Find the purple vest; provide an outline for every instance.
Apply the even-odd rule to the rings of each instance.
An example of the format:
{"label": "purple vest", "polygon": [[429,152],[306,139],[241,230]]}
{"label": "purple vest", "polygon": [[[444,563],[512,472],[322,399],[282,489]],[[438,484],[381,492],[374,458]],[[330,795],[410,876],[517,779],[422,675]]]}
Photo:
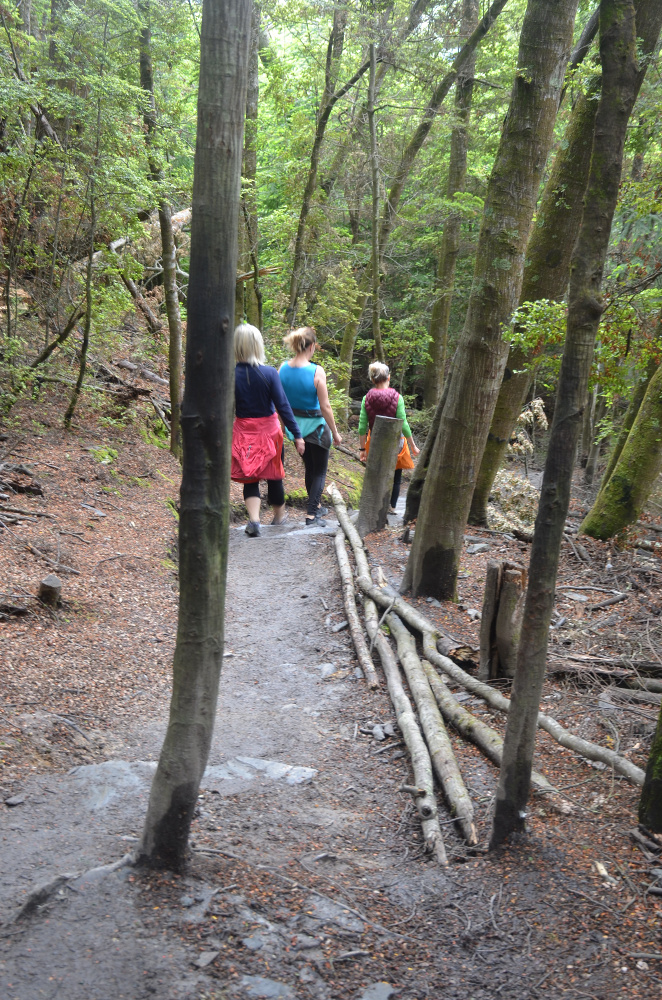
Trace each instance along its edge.
{"label": "purple vest", "polygon": [[395,418],[399,399],[399,393],[391,387],[383,389],[371,388],[365,397],[365,406],[369,424],[370,430],[372,430],[376,416],[378,415]]}

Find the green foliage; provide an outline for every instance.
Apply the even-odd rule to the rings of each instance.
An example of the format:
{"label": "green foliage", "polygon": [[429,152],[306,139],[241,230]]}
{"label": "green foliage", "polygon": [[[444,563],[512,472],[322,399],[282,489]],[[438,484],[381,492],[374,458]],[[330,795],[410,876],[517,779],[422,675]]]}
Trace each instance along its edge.
{"label": "green foliage", "polygon": [[544,299],[533,302],[525,302],[514,312],[508,328],[504,333],[504,337],[512,347],[517,347],[529,355],[539,353],[543,347],[548,349],[562,344],[565,336],[567,317],[567,309],[566,304]]}

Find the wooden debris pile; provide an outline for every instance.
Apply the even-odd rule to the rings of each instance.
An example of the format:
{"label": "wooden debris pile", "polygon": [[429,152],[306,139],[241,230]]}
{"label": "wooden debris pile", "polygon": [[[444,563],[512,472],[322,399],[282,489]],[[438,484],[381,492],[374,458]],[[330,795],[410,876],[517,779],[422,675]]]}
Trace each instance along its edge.
{"label": "wooden debris pile", "polygon": [[[373,649],[379,656],[402,735],[410,755],[415,782],[400,789],[412,796],[421,823],[426,850],[441,864],[447,863],[433,780],[437,778],[452,817],[470,848],[477,844],[474,808],[456,760],[446,728],[447,723],[495,764],[501,764],[503,740],[500,734],[467,710],[447,687],[447,678],[485,701],[493,709],[507,714],[511,701],[480,678],[473,677],[445,653],[454,643],[438,627],[386,585],[383,579],[373,578],[360,535],[350,520],[340,492],[333,483],[326,488],[334,504],[340,526],[335,539],[342,580],[345,609],[359,659],[371,689],[379,683],[372,661]],[[574,735],[551,717],[540,712],[537,724],[561,745],[593,761],[599,761],[637,786],[643,785],[644,771],[614,751]],[[509,567],[520,579],[509,581],[517,585],[508,606],[510,628],[524,582],[521,567]],[[547,778],[534,772],[531,780],[535,791],[552,796],[559,794]],[[356,589],[361,593],[368,644],[363,634],[356,605]],[[352,575],[344,538],[350,542],[356,565],[356,579]],[[396,650],[381,628],[386,622]],[[403,674],[414,704],[405,690]]]}

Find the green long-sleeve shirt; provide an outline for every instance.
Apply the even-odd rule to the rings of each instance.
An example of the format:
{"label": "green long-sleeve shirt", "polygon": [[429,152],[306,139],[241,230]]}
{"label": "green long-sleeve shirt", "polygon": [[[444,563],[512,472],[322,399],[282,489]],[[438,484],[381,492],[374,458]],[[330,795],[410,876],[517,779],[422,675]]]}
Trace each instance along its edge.
{"label": "green long-sleeve shirt", "polygon": [[[407,420],[405,409],[404,401],[403,397],[399,394],[395,418],[402,418],[403,422],[402,431],[403,435],[407,438],[412,438],[412,432]],[[362,401],[358,429],[359,436],[367,434],[369,427],[368,417],[365,405],[365,395]]]}

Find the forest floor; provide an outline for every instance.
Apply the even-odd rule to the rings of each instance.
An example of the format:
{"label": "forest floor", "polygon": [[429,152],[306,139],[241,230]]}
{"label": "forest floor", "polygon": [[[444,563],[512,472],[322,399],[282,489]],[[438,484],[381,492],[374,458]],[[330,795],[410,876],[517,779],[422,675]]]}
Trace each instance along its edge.
{"label": "forest floor", "polygon": [[[46,387],[38,402],[19,405],[0,438],[0,518],[10,523],[0,529],[0,914],[0,996],[5,1000],[210,1000],[272,997],[328,1000],[592,998],[596,1000],[657,1000],[662,993],[661,859],[635,840],[638,790],[601,765],[593,765],[540,734],[535,765],[564,793],[561,807],[540,795],[531,799],[528,836],[493,854],[485,852],[498,770],[474,748],[453,736],[455,750],[478,813],[479,849],[466,849],[447,813],[441,816],[450,865],[443,869],[423,854],[419,823],[400,787],[411,781],[409,763],[396,734],[380,742],[372,735],[375,723],[395,723],[385,686],[373,694],[361,679],[347,633],[333,543],[334,519],[326,530],[304,529],[302,510],[294,508],[288,524],[249,540],[241,524],[231,527],[226,648],[213,746],[192,833],[190,869],[180,876],[104,867],[120,860],[140,836],[150,783],[167,721],[170,671],[177,623],[176,526],[179,468],[169,453],[144,440],[136,426],[110,425],[97,410],[81,408],[72,434],[60,430],[63,404],[58,387]],[[625,699],[612,678],[573,655],[659,660],[662,563],[655,553],[583,540],[564,545],[543,706],[571,730],[645,764],[658,706]],[[486,561],[490,556],[527,562],[529,546],[501,534],[469,528],[457,605],[418,604],[457,637],[476,647]],[[370,560],[397,585],[409,551],[395,518],[387,529],[366,539]],[[35,600],[41,578],[53,570],[64,580],[62,605],[53,612]],[[336,451],[332,476],[343,487],[356,487],[356,462]],[[472,710],[503,732],[503,719],[475,698],[461,695]],[[299,460],[289,453],[285,485],[294,493],[302,488]],[[628,598],[607,608],[595,608],[616,588]],[[586,500],[578,489],[575,510]]]}

